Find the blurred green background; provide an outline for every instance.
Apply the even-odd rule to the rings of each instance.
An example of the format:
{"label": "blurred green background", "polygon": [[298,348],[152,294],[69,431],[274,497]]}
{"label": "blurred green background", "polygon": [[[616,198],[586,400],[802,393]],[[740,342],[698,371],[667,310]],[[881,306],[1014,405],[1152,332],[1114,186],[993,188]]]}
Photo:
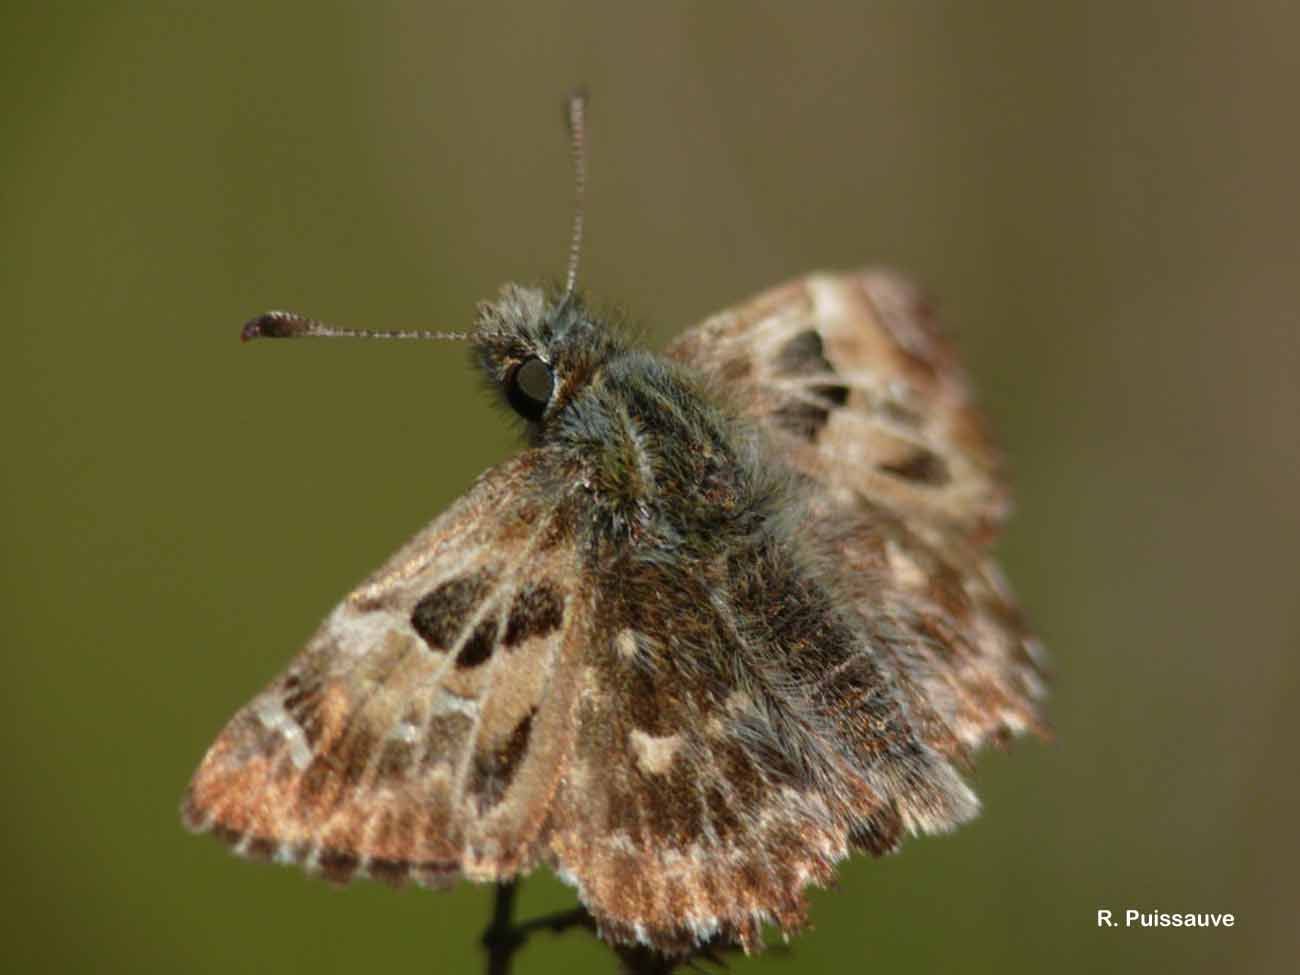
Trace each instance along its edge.
{"label": "blurred green background", "polygon": [[[180,828],[176,804],[193,767],[227,716],[278,670],[336,599],[514,444],[456,348],[342,343],[239,346],[238,324],[264,308],[289,307],[346,324],[462,328],[501,282],[561,275],[572,194],[560,102],[575,81],[592,89],[589,237],[582,278],[595,297],[625,306],[660,345],[680,327],[772,283],[816,267],[892,263],[928,285],[965,354],[1011,458],[1020,506],[1002,548],[1006,568],[1053,655],[1055,741],[982,756],[975,776],[986,814],[951,837],[910,842],[899,857],[847,863],[838,889],[816,895],[812,931],[735,971],[1285,971],[1297,960],[1297,612],[1300,128],[1296,124],[1298,5],[1283,3],[423,4],[8,4],[0,16],[4,338],[0,351],[5,639],[3,967],[6,971],[474,971],[490,893],[465,884],[443,895],[360,883],[341,892],[287,869],[246,864]],[[1097,930],[1096,909],[1235,912],[1234,930]],[[609,972],[609,954],[573,933],[532,943],[517,971]],[[568,906],[573,894],[547,875],[524,885],[524,914]]]}

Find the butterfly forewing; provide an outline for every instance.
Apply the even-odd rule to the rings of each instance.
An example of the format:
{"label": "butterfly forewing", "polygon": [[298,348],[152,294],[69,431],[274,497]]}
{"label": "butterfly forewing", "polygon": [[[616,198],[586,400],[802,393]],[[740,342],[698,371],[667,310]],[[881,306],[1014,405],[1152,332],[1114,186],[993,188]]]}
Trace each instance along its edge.
{"label": "butterfly forewing", "polygon": [[577,678],[567,648],[581,642],[585,615],[577,610],[579,571],[561,507],[539,505],[533,495],[546,452],[534,449],[487,473],[466,496],[410,542],[335,609],[284,674],[234,717],[209,751],[188,790],[184,814],[192,828],[214,830],[247,855],[301,863],[340,881],[360,872],[386,879],[435,883],[462,873],[482,880],[512,875],[536,861],[538,835],[573,732],[572,710]]}

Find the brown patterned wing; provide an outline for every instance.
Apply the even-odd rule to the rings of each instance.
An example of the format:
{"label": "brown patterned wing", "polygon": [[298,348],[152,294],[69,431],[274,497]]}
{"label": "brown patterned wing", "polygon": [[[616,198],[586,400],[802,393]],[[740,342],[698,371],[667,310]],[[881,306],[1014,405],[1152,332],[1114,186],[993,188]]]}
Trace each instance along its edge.
{"label": "brown patterned wing", "polygon": [[597,592],[597,633],[580,675],[577,741],[555,801],[547,833],[557,870],[576,885],[605,938],[682,955],[714,939],[756,949],[762,924],[774,923],[790,933],[805,919],[805,887],[828,883],[834,863],[856,848],[880,853],[895,847],[905,832],[942,832],[975,815],[978,803],[949,760],[924,741],[881,647],[874,646],[869,632],[844,615],[780,530],[735,538],[726,558],[679,561],[628,560]]}
{"label": "brown patterned wing", "polygon": [[742,411],[758,421],[779,458],[822,487],[814,505],[820,515],[838,526],[843,561],[872,585],[861,597],[864,616],[888,615],[905,635],[893,655],[915,703],[934,713],[932,743],[949,752],[1043,724],[1036,703],[1044,693],[1040,651],[987,549],[1011,507],[999,453],[975,404],[969,380],[919,292],[898,275],[885,271],[812,274],[775,288],[710,318],[672,342],[665,354],[708,373]]}
{"label": "brown patterned wing", "polygon": [[813,274],[773,289],[709,319],[675,339],[665,354],[715,375],[749,414],[762,419],[795,466],[839,494],[871,498],[909,518],[949,525],[979,539],[993,535],[1009,508],[1009,495],[1002,481],[1000,456],[975,405],[969,383],[950,343],[941,335],[923,298],[895,273],[872,271]]}
{"label": "brown patterned wing", "polygon": [[232,719],[205,756],[186,794],[182,816],[193,830],[212,830],[245,856],[297,863],[340,882],[356,875],[437,885],[460,875],[484,881],[528,870],[538,857],[538,837],[573,739],[573,707],[577,691],[574,648],[585,643],[576,581],[581,577],[561,510],[536,503],[531,496],[545,452],[533,449],[483,475],[470,492],[411,541],[333,611],[285,672]]}
{"label": "brown patterned wing", "polygon": [[[575,886],[606,941],[649,947],[669,955],[687,955],[710,941],[742,945],[747,952],[761,947],[761,924],[775,923],[788,933],[802,925],[806,912],[805,887],[830,883],[834,863],[849,853],[849,837],[841,816],[816,790],[792,785],[781,752],[759,753],[741,732],[740,712],[753,704],[738,693],[728,706],[690,708],[691,687],[677,673],[641,674],[628,646],[606,648],[623,666],[625,683],[613,674],[619,667],[586,668],[583,673],[578,741],[568,771],[557,793],[548,834],[556,873]],[[616,643],[637,639],[626,632]]]}

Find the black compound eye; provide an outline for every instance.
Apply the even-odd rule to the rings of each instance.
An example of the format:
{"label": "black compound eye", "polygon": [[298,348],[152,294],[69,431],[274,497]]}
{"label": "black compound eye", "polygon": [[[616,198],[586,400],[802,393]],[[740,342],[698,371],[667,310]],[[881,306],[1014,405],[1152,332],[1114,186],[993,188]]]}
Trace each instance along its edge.
{"label": "black compound eye", "polygon": [[507,399],[514,410],[527,419],[533,421],[540,420],[551,398],[554,388],[554,375],[549,365],[537,357],[530,357],[515,367],[507,377],[506,386]]}

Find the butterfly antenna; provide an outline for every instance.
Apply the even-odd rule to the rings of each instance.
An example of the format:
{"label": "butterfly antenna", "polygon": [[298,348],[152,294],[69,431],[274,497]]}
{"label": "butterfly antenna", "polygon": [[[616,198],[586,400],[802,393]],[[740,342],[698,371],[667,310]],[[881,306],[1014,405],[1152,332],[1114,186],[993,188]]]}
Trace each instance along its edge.
{"label": "butterfly antenna", "polygon": [[568,301],[575,292],[584,228],[584,205],[587,171],[585,118],[587,95],[585,89],[579,88],[570,94],[567,104],[567,117],[575,179],[575,204],[568,260],[564,301]]}
{"label": "butterfly antenna", "polygon": [[376,339],[409,339],[465,341],[470,337],[464,332],[441,332],[425,330],[403,330],[389,331],[339,328],[295,313],[280,311],[271,311],[246,322],[241,331],[241,341],[248,341],[259,338],[340,337]]}

